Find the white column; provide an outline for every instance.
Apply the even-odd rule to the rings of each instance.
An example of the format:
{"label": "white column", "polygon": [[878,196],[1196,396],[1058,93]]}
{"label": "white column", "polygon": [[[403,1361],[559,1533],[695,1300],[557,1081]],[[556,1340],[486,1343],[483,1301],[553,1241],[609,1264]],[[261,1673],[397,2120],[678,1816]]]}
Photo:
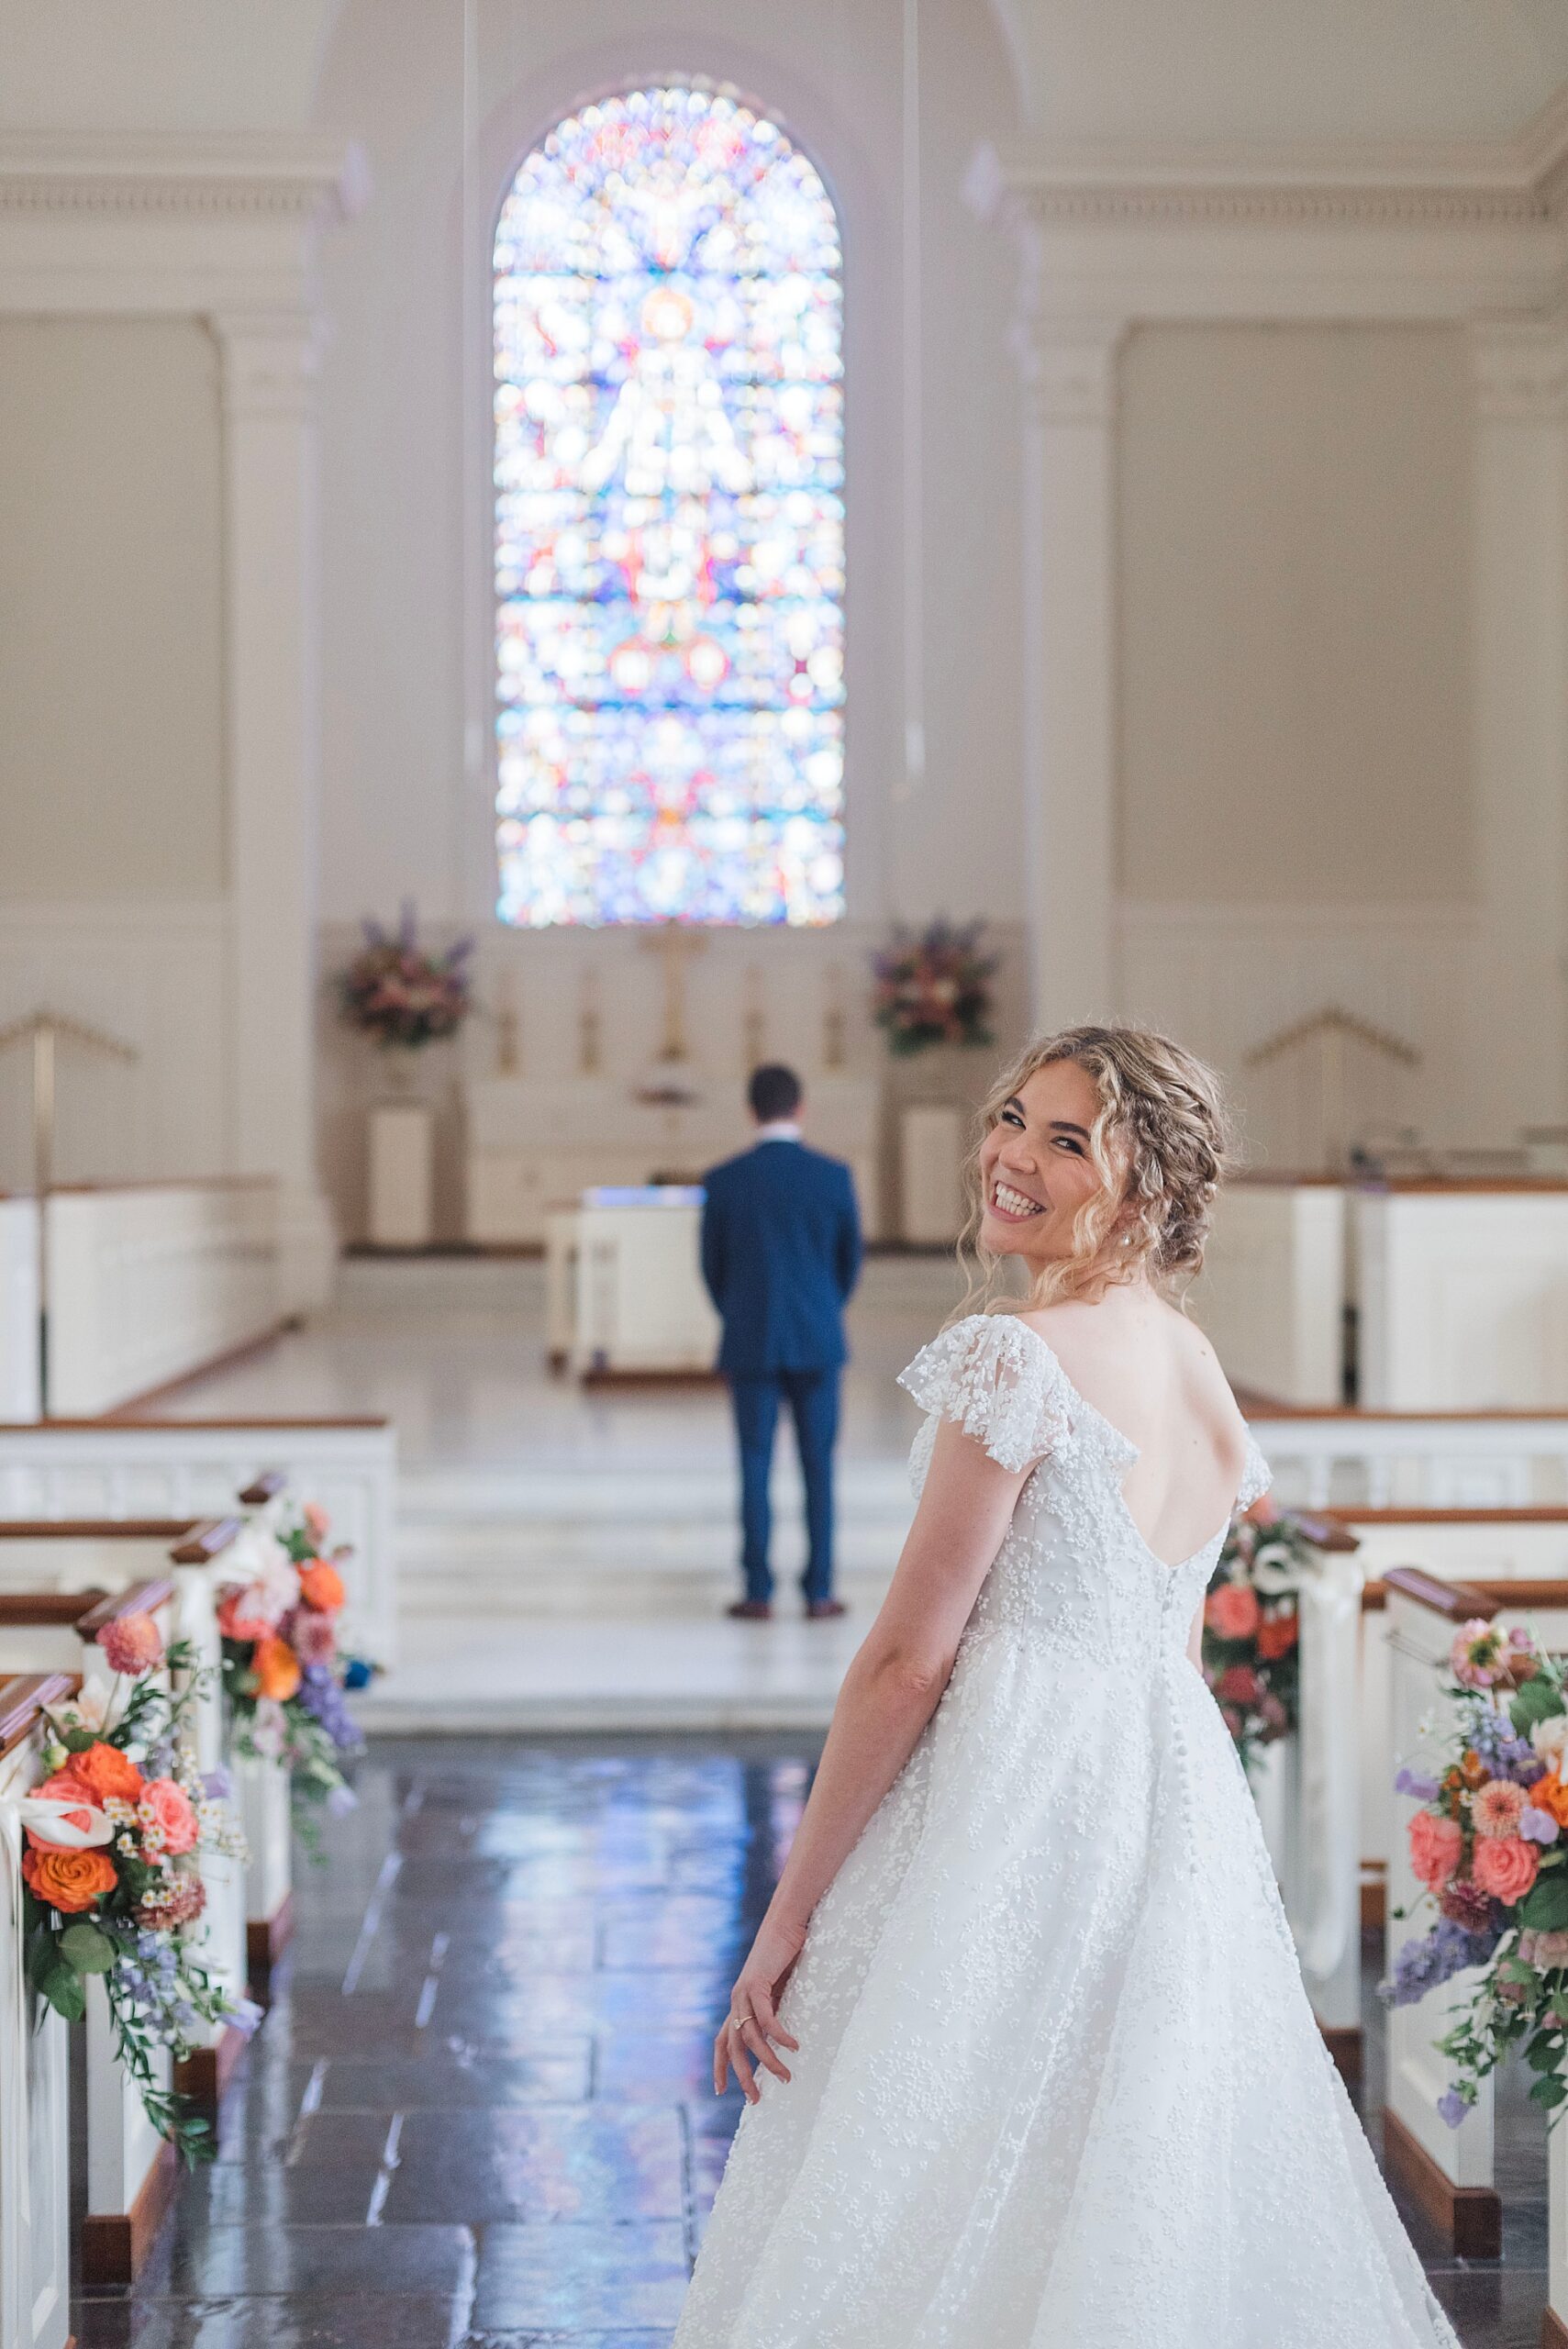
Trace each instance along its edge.
{"label": "white column", "polygon": [[227,662],[231,901],[231,1163],[236,1172],[276,1174],[282,1191],[281,1263],[285,1308],[299,1309],[323,1301],[329,1290],[334,1250],[330,1223],[316,1172],[314,1052],[318,749],[317,530],[315,465],[316,330],[307,310],[221,317],[215,321],[222,351],[226,457]]}
{"label": "white column", "polygon": [[1473,1041],[1475,1097],[1492,1138],[1511,1142],[1519,1125],[1562,1121],[1568,1110],[1568,990],[1563,960],[1568,945],[1568,467],[1564,461],[1568,337],[1561,326],[1495,323],[1475,328],[1472,346],[1474,405],[1474,668],[1475,815],[1483,923]]}
{"label": "white column", "polygon": [[1114,871],[1116,754],[1114,626],[1116,359],[1124,327],[1119,322],[1046,320],[1026,315],[1015,338],[1025,395],[1023,502],[1024,533],[1025,851],[1031,958],[1031,1011],[1037,1029],[1107,1018],[1115,1013]]}

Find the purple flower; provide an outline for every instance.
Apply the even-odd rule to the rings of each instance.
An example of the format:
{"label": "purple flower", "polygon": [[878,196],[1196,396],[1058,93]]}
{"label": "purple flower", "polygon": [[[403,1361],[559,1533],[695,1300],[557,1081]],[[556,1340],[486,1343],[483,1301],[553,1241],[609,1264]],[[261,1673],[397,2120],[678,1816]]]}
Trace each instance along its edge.
{"label": "purple flower", "polygon": [[230,1775],[227,1769],[220,1767],[202,1776],[203,1792],[209,1800],[225,1801],[232,1798],[232,1782]]}
{"label": "purple flower", "polygon": [[1438,1779],[1403,1766],[1398,1772],[1394,1782],[1395,1791],[1423,1804],[1437,1798],[1440,1789]]}
{"label": "purple flower", "polygon": [[346,1784],[339,1784],[329,1790],[326,1798],[326,1808],[329,1816],[341,1819],[358,1808],[358,1798],[353,1789]]}
{"label": "purple flower", "polygon": [[1451,2088],[1439,2099],[1436,2109],[1440,2116],[1451,2129],[1457,2129],[1466,2118],[1471,2108],[1456,2089]]}
{"label": "purple flower", "polygon": [[239,1998],[225,2008],[225,2019],[248,2039],[253,2035],[263,2018],[263,2009],[247,1998]]}
{"label": "purple flower", "polygon": [[1441,1917],[1424,1938],[1407,1940],[1397,1955],[1392,1976],[1379,1987],[1379,1995],[1385,2004],[1398,2007],[1417,2003],[1431,1990],[1467,1968],[1485,1963],[1496,1947],[1501,1933],[1495,1921],[1483,1930],[1472,1930],[1447,1917]]}
{"label": "purple flower", "polygon": [[1543,1845],[1551,1845],[1559,1839],[1560,1831],[1558,1823],[1551,1814],[1533,1805],[1527,1805],[1519,1819],[1518,1831],[1520,1838]]}

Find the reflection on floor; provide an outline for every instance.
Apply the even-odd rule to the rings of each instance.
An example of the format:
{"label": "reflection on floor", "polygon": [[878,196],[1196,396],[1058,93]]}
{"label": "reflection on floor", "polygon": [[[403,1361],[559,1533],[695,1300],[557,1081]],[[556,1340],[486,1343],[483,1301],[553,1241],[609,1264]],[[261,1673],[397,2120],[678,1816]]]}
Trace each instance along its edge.
{"label": "reflection on floor", "polygon": [[389,1413],[399,1435],[398,1571],[403,1656],[364,1710],[377,1727],[538,1729],[824,1727],[846,1664],[884,1589],[911,1512],[906,1458],[917,1417],[895,1375],[943,1322],[958,1295],[957,1273],[945,1258],[877,1258],[853,1303],[838,1493],[840,1586],[853,1609],[845,1622],[803,1624],[797,1582],[804,1553],[795,1461],[782,1432],[774,1478],[779,1620],[767,1627],[725,1621],[723,1606],[739,1593],[736,1481],[728,1400],[720,1386],[584,1389],[546,1368],[542,1267],[533,1263],[422,1260],[349,1263],[334,1310],[262,1354],[183,1391],[174,1408],[186,1416]]}
{"label": "reflection on floor", "polygon": [[[708,2048],[734,1968],[767,1899],[807,1784],[813,1742],[778,1737],[746,1740],[384,1740],[361,1770],[361,1810],[330,1830],[329,1865],[306,1875],[296,1946],[282,1994],[227,2110],[219,2163],[191,2184],[135,2299],[99,2298],[76,2308],[78,2349],[659,2349],[667,2343],[739,2106],[711,2098]],[[1416,2235],[1467,2349],[1535,2349],[1545,2288],[1543,2122],[1510,2093],[1499,2119],[1499,2174],[1507,2201],[1504,2260],[1466,2268]],[[1374,2040],[1368,2103],[1376,2109],[1380,2053]]]}

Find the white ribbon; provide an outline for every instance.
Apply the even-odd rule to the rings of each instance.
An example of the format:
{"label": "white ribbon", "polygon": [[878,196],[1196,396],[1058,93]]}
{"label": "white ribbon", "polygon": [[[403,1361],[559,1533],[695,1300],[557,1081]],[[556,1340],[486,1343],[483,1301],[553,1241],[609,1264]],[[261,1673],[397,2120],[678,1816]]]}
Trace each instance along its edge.
{"label": "white ribbon", "polygon": [[0,2029],[14,2036],[14,2059],[5,2065],[3,2111],[7,2150],[6,2165],[14,2168],[18,2183],[18,2203],[22,2240],[29,2241],[31,2232],[28,2069],[29,2017],[26,1964],[25,1881],[21,1874],[24,1802],[0,1796],[0,1871],[4,1872],[12,1940],[13,1991],[9,2021],[0,2021]]}
{"label": "white ribbon", "polygon": [[1349,1557],[1327,1553],[1317,1555],[1298,1596],[1301,1644],[1299,1736],[1300,1802],[1295,1898],[1287,1903],[1303,1972],[1322,1982],[1336,1972],[1360,1927],[1358,1674],[1362,1574]]}
{"label": "white ribbon", "polygon": [[[15,1812],[20,1828],[30,1831],[39,1841],[53,1848],[74,1850],[100,1847],[113,1841],[116,1831],[114,1824],[101,1809],[79,1799],[29,1796],[16,1799],[7,1807]],[[87,1823],[83,1827],[74,1823],[83,1818]]]}

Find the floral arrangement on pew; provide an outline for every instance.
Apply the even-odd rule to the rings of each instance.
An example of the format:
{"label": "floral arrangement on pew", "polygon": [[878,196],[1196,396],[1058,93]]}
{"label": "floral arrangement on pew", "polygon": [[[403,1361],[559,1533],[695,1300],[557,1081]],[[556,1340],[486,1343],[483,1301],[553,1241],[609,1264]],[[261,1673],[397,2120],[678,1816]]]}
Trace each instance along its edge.
{"label": "floral arrangement on pew", "polygon": [[388,931],[372,918],[363,922],[364,943],[337,981],[340,1008],[349,1024],[372,1037],[380,1046],[417,1048],[457,1033],[471,1008],[471,985],[466,964],[474,946],[472,939],[461,940],[440,955],[419,946],[414,906],[405,902],[396,931]]}
{"label": "floral arrangement on pew", "polygon": [[1262,1749],[1295,1731],[1299,1720],[1299,1593],[1323,1531],[1313,1521],[1260,1506],[1236,1520],[1226,1535],[1205,1602],[1202,1643],[1203,1671],[1246,1769],[1253,1771]]}
{"label": "floral arrangement on pew", "polygon": [[[108,1688],[89,1685],[77,1698],[49,1714],[48,1776],[23,1802],[26,1963],[29,1987],[71,2021],[83,2020],[89,1977],[102,1976],[119,2058],[158,2132],[175,2141],[189,2164],[212,2157],[211,2129],[183,2097],[161,2087],[155,2065],[159,2050],[181,2061],[196,2046],[199,2027],[229,2020],[249,2032],[260,2016],[249,2001],[233,2002],[212,1983],[187,1939],[206,1901],[197,1855],[206,1849],[243,1858],[246,1848],[218,1778],[201,1778],[181,1722],[201,1683],[185,1642],[164,1649],[157,1625],[148,1614],[131,1614],[106,1623],[97,1641],[117,1677]],[[157,1676],[166,1666],[187,1678],[178,1697]]]}
{"label": "floral arrangement on pew", "polygon": [[368,1685],[375,1667],[340,1649],[338,1620],[346,1597],[339,1564],[352,1553],[347,1544],[327,1553],[329,1524],[324,1510],[311,1503],[264,1538],[263,1564],[249,1582],[224,1586],[217,1616],[223,1642],[223,1681],[236,1729],[236,1750],[250,1757],[279,1762],[289,1771],[295,1826],[307,1844],[317,1848],[316,1813],[322,1809],[334,1817],[353,1809],[356,1798],[341,1765],[362,1747],[362,1737],[347,1709],[343,1691]]}
{"label": "floral arrangement on pew", "polygon": [[984,924],[979,921],[959,926],[939,919],[918,932],[896,925],[890,944],[873,955],[873,1019],[887,1036],[889,1048],[895,1056],[906,1057],[943,1042],[982,1047],[993,1042],[990,1018],[995,959],[983,952]]}
{"label": "floral arrangement on pew", "polygon": [[1475,1619],[1462,1626],[1451,1642],[1450,1696],[1459,1711],[1449,1763],[1434,1776],[1401,1767],[1394,1785],[1421,1806],[1407,1823],[1412,1867],[1439,1913],[1425,1935],[1406,1941],[1381,1994],[1389,2005],[1411,2005],[1469,1967],[1483,1970],[1453,2028],[1435,2043],[1453,2065],[1454,2080],[1437,2108],[1450,2126],[1458,2127],[1475,2101],[1479,2084],[1515,2044],[1535,2075],[1530,2098],[1551,2112],[1568,2098],[1568,1702],[1562,1666],[1520,1626],[1507,1631]]}

